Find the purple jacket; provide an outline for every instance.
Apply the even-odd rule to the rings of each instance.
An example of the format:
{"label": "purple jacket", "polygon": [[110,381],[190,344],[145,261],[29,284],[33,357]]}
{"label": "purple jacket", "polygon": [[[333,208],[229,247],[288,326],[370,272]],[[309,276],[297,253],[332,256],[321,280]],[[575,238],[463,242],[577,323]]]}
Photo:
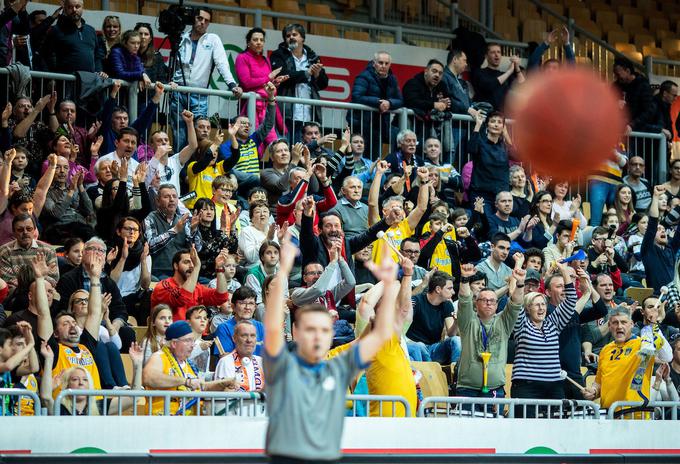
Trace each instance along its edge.
{"label": "purple jacket", "polygon": [[142,76],[145,71],[143,64],[139,56],[131,54],[126,48],[121,45],[115,45],[111,50],[107,62],[107,69],[109,77],[132,81],[142,80]]}

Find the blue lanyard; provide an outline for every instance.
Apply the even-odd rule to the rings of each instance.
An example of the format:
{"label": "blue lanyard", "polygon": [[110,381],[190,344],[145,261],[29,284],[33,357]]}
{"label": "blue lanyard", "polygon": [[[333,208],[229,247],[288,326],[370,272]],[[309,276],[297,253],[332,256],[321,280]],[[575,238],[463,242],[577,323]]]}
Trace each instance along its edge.
{"label": "blue lanyard", "polygon": [[488,344],[489,337],[490,333],[487,333],[487,331],[481,320],[480,321],[481,330],[482,334],[482,338],[483,348],[484,352],[487,352]]}

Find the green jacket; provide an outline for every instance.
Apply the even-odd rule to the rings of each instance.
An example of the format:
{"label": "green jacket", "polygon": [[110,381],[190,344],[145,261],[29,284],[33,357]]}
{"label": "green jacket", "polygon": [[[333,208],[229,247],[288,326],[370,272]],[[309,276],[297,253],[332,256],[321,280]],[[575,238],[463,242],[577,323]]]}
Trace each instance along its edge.
{"label": "green jacket", "polygon": [[[483,367],[480,353],[484,351],[481,323],[473,307],[472,295],[460,297],[458,304],[458,323],[462,346],[462,350],[458,366],[458,387],[481,390],[483,383]],[[514,324],[523,306],[514,304],[509,300],[506,309],[492,318],[489,322],[484,325],[489,338],[488,345],[488,351],[492,353],[489,363],[488,369],[487,388],[493,389],[505,386],[505,368],[507,360],[507,351],[508,341],[513,329]]]}

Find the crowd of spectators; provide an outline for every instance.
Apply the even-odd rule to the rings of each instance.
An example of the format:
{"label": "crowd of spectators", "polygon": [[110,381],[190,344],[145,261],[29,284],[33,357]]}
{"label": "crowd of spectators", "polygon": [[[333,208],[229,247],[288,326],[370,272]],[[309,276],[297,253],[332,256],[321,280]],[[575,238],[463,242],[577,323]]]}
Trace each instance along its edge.
{"label": "crowd of spectators", "polygon": [[[96,122],[86,127],[76,101],[56,91],[37,96],[15,95],[0,115],[0,302],[0,387],[35,390],[48,405],[63,388],[243,391],[263,391],[270,382],[263,350],[266,337],[279,336],[295,351],[298,318],[313,306],[332,317],[334,345],[341,351],[366,334],[391,304],[396,310],[393,327],[354,392],[403,395],[417,411],[419,373],[410,361],[455,365],[451,394],[472,397],[601,399],[603,408],[617,400],[677,399],[680,386],[680,160],[671,161],[669,181],[653,186],[645,177],[654,167],[651,160],[617,146],[598,172],[587,173],[590,210],[568,180],[531,173],[519,160],[502,110],[506,94],[524,83],[527,72],[518,56],[503,57],[498,43],[486,45],[486,67],[469,69],[464,50],[451,49],[446,63],[434,59],[400,88],[388,52],[377,52],[354,81],[350,99],[378,111],[350,111],[346,119],[355,131],[325,132],[314,106],[277,102],[277,95],[316,99],[329,82],[321,59],[306,42],[305,27],[295,23],[282,28],[282,41],[269,59],[264,51],[266,31],[252,28],[232,73],[219,36],[208,31],[213,13],[201,7],[192,28],[180,39],[178,68],[172,77],[153,45],[152,26],[142,23],[125,32],[117,16],[106,16],[100,36],[83,18],[83,0],[68,0],[50,16],[41,10],[26,14],[26,0],[13,0],[0,14],[10,34],[3,63],[63,73],[88,73],[104,83],[109,77],[128,81],[151,96],[134,122],[117,102],[121,81],[113,80]],[[629,130],[673,133],[670,104],[677,94],[677,85],[665,82],[654,97],[649,82],[624,60],[615,61],[615,83],[630,114]],[[245,91],[259,94],[254,121],[246,113],[225,115],[225,128],[207,118],[207,96],[166,91],[163,82],[206,88],[213,68],[217,69],[237,99]],[[554,30],[531,57],[529,73],[554,72],[569,64],[548,60],[540,66],[541,54],[555,43],[570,49],[569,33]],[[98,402],[95,412],[82,396],[59,405],[68,414],[97,414],[118,409],[119,402]],[[285,302],[280,327],[262,325],[273,294]],[[393,127],[391,111],[404,107],[413,110],[412,130]],[[373,264],[399,263],[399,282],[383,281]],[[163,98],[169,99],[168,132],[151,126]],[[31,413],[31,405],[23,401],[0,403],[0,414]],[[470,134],[456,130],[450,116],[454,113],[473,117]],[[469,157],[467,164],[453,167],[450,154],[457,149]],[[121,353],[131,356],[135,378],[125,376]],[[629,289],[651,288],[644,299],[633,301]],[[393,139],[395,150],[383,156],[382,147]],[[153,413],[163,413],[163,401],[153,400]],[[144,337],[138,339],[132,326],[147,327]],[[597,378],[586,386],[583,367]],[[285,261],[284,284],[275,279]],[[511,379],[506,379],[506,364],[512,363]]]}

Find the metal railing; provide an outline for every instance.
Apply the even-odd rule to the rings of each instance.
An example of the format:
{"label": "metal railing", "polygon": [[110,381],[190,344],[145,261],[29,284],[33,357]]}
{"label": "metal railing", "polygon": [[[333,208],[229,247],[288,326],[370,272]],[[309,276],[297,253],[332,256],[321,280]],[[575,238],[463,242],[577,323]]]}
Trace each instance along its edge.
{"label": "metal railing", "polygon": [[671,60],[669,59],[646,56],[644,59],[644,63],[647,74],[651,81],[653,76],[657,75],[667,77],[680,77],[680,61]]}
{"label": "metal railing", "polygon": [[410,405],[404,397],[393,395],[378,395],[352,394],[347,396],[347,400],[352,402],[352,416],[357,416],[358,403],[363,403],[367,412],[370,408],[371,403],[378,403],[379,407],[379,417],[401,417],[401,414],[398,415],[398,410],[397,405],[401,405],[404,409],[403,417],[410,417],[412,413]]}
{"label": "metal railing", "polygon": [[[25,407],[31,407],[30,402],[33,401],[32,408],[35,416],[40,416],[42,413],[42,408],[40,399],[35,392],[25,389],[4,388],[0,388],[0,405],[4,405],[8,403],[12,405],[13,410],[8,413],[8,411],[4,411],[4,415],[22,416],[22,409]],[[10,401],[6,403],[6,397],[9,397]],[[13,401],[10,399],[14,398],[16,399]],[[5,406],[0,406],[1,408]]]}
{"label": "metal railing", "polygon": [[678,420],[678,414],[680,410],[680,401],[662,401],[643,403],[645,402],[622,401],[618,401],[611,404],[607,412],[607,419],[611,420],[618,419],[643,419],[666,420]]}
{"label": "metal railing", "polygon": [[[598,71],[602,77],[608,80],[611,79],[611,70],[615,58],[618,57],[630,59],[626,55],[618,51],[611,45],[590,31],[578,25],[575,20],[559,13],[539,0],[528,0],[532,3],[541,11],[546,13],[560,22],[567,26],[575,48],[575,56],[589,59],[592,63],[593,67]],[[562,51],[554,48],[548,54],[548,58],[557,58],[561,57]],[[633,62],[635,66],[644,72],[644,69],[641,63]]]}
{"label": "metal railing", "polygon": [[559,400],[526,399],[518,398],[481,398],[459,397],[427,397],[421,402],[418,413],[418,417],[452,417],[461,418],[465,417],[472,418],[476,417],[513,418],[520,417],[524,418],[559,419],[600,419],[599,405],[591,401]]}
{"label": "metal railing", "polygon": [[[115,411],[108,410],[108,406],[101,408],[101,415],[122,415],[129,410],[133,416],[144,415],[161,415],[165,416],[176,415],[221,415],[258,416],[264,414],[264,397],[260,393],[248,392],[157,391],[151,390],[77,390],[70,389],[61,391],[55,400],[53,414],[57,416],[61,415],[61,406],[68,397],[72,403],[79,397],[86,397],[88,402],[88,411],[92,411],[100,405],[107,405],[107,399],[119,398]],[[153,413],[153,400],[159,398],[163,400],[163,414]],[[134,398],[130,406],[124,407],[122,403],[122,398]],[[146,404],[142,406],[138,405],[137,398],[142,398],[146,400]],[[75,407],[71,414],[76,415]],[[141,414],[137,413],[142,410]]]}

